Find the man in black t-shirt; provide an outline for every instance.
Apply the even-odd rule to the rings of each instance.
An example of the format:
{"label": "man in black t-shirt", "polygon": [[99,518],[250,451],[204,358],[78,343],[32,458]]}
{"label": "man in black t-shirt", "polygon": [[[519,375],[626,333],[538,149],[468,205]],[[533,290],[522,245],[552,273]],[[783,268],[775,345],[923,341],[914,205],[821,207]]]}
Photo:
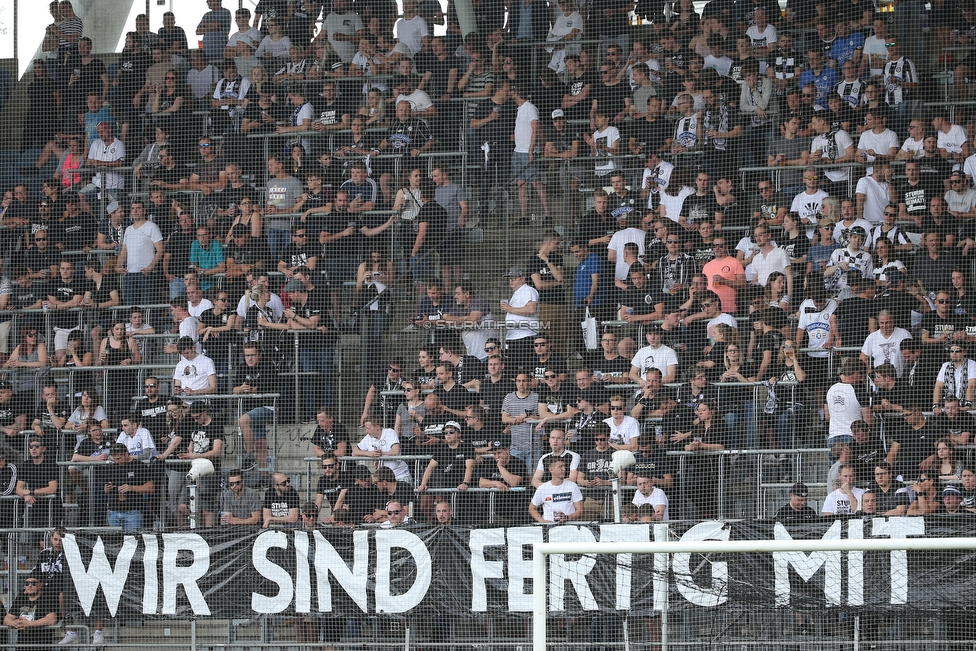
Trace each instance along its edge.
{"label": "man in black t-shirt", "polygon": [[[472,485],[475,462],[475,454],[473,446],[469,443],[461,440],[459,423],[452,421],[444,426],[444,445],[435,446],[432,451],[432,457],[427,466],[417,490],[424,493],[428,488],[455,488],[460,491],[465,491]],[[429,521],[433,521],[433,510],[434,496],[425,494],[421,501],[421,511]]]}
{"label": "man in black t-shirt", "polygon": [[392,470],[384,465],[377,470],[375,477],[375,489],[372,494],[373,500],[371,514],[365,517],[365,522],[384,522],[387,518],[386,505],[394,501],[398,502],[409,512],[411,504],[415,501],[413,487],[405,482],[398,482]]}
{"label": "man in black t-shirt", "polygon": [[[25,518],[26,526],[41,526],[61,523],[62,513],[61,499],[59,493],[59,470],[53,455],[47,458],[45,442],[39,437],[33,434],[28,441],[29,460],[19,465],[15,493],[24,500],[25,507],[34,507],[28,510]],[[32,519],[29,522],[26,518],[33,512],[34,518],[41,517],[40,521]]]}
{"label": "man in black t-shirt", "polygon": [[321,456],[327,453],[333,453],[339,457],[347,456],[349,441],[349,435],[344,425],[336,421],[331,409],[327,407],[319,407],[316,413],[316,428],[311,439],[314,456]]}
{"label": "man in black t-shirt", "polygon": [[47,300],[49,309],[57,312],[54,316],[54,329],[55,333],[54,346],[57,359],[61,360],[64,356],[69,332],[80,328],[78,313],[64,311],[81,306],[82,301],[94,288],[93,283],[84,277],[76,277],[74,271],[74,264],[70,261],[64,260],[59,263],[59,276],[49,283],[47,289],[48,293]]}
{"label": "man in black t-shirt", "polygon": [[300,331],[299,364],[302,372],[310,375],[304,385],[302,420],[311,420],[314,416],[314,410],[321,405],[334,406],[332,371],[334,349],[339,336],[334,327],[328,305],[328,298],[323,290],[306,284],[298,275],[286,284],[284,291],[292,293],[292,304],[284,313],[290,330]]}
{"label": "man in black t-shirt", "polygon": [[331,510],[334,514],[336,509],[342,508],[345,497],[352,481],[347,473],[343,473],[336,455],[331,452],[327,452],[321,455],[321,465],[323,472],[316,485],[315,504],[317,510],[321,510],[324,501],[328,501]]}
{"label": "man in black t-shirt", "polygon": [[564,422],[570,420],[578,411],[576,406],[578,393],[576,387],[569,383],[564,384],[555,370],[547,369],[544,374],[543,381],[537,389],[540,398],[539,403],[539,413],[542,420],[539,427],[545,427],[547,423],[556,422]]}
{"label": "man in black t-shirt", "polygon": [[296,490],[291,487],[289,477],[283,473],[277,472],[272,475],[272,484],[266,493],[263,503],[263,528],[267,528],[272,524],[293,528],[297,526],[299,519],[300,498]]}
{"label": "man in black t-shirt", "polygon": [[811,521],[818,519],[818,515],[811,507],[807,506],[808,490],[807,486],[802,483],[796,483],[791,487],[789,502],[778,510],[775,516],[776,521],[785,523]]}
{"label": "man in black t-shirt", "polygon": [[3,620],[4,625],[17,630],[17,643],[26,647],[31,646],[50,647],[54,645],[55,626],[59,620],[58,593],[55,589],[45,589],[41,576],[32,574],[25,579],[24,592],[15,598]]}
{"label": "man in black t-shirt", "polygon": [[[267,460],[267,436],[268,424],[274,420],[275,412],[275,400],[271,398],[244,400],[240,410],[248,409],[238,419],[245,451],[241,466],[242,471],[252,470],[258,462],[263,468]],[[261,394],[270,394],[278,391],[278,372],[271,363],[263,359],[260,347],[256,342],[247,342],[243,348],[245,364],[236,370],[235,387],[231,391],[236,395]]]}
{"label": "man in black t-shirt", "polygon": [[107,497],[107,526],[120,527],[125,531],[134,531],[144,528],[145,515],[148,511],[150,496],[156,491],[149,468],[143,463],[130,455],[128,450],[123,443],[115,443],[110,448],[109,455],[113,464],[104,469],[102,477],[102,488]]}
{"label": "man in black t-shirt", "polygon": [[[208,412],[209,406],[205,401],[195,400],[189,408],[189,417],[184,418],[175,438],[178,458],[192,462],[198,459],[208,459],[213,465],[213,473],[205,475],[197,481],[197,498],[202,505],[204,526],[209,527],[214,526],[215,522],[214,514],[217,509],[221,490],[221,466],[220,457],[224,443],[223,428],[219,426]],[[178,507],[178,515],[184,522],[189,513],[185,488]]]}

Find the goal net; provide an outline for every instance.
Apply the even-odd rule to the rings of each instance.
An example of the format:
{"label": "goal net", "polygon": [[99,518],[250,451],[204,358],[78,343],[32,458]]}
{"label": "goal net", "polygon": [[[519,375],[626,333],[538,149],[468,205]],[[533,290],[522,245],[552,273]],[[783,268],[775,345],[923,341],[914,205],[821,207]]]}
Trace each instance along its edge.
{"label": "goal net", "polygon": [[642,541],[603,538],[583,543],[572,527],[550,528],[548,542],[533,545],[533,572],[533,596],[533,650],[542,651],[586,644],[593,649],[775,648],[888,649],[921,648],[972,649],[975,637],[971,611],[976,593],[973,581],[975,539],[969,527],[944,526],[917,518],[875,518],[798,525],[706,522],[696,524],[660,523],[650,525],[649,536]]}

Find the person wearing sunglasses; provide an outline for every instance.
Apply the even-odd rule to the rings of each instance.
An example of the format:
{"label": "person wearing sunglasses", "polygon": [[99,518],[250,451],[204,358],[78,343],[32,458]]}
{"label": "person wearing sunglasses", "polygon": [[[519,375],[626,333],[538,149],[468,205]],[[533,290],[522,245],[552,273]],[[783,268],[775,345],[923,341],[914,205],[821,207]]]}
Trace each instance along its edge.
{"label": "person wearing sunglasses", "polygon": [[59,620],[58,593],[54,590],[46,591],[40,573],[32,573],[24,580],[24,592],[16,597],[4,617],[3,624],[17,631],[17,643],[25,648],[51,648],[54,644],[55,631],[54,627]]}
{"label": "person wearing sunglasses", "polygon": [[351,475],[343,471],[341,464],[335,454],[329,451],[319,455],[323,474],[317,481],[314,501],[315,513],[318,514],[327,502],[329,516],[322,521],[328,523],[332,522],[332,514],[344,507],[344,502],[352,480]]}
{"label": "person wearing sunglasses", "polygon": [[220,525],[253,525],[262,522],[262,502],[258,491],[245,485],[243,472],[238,469],[233,469],[228,472],[227,479],[227,487],[222,493],[220,499]]}
{"label": "person wearing sunglasses", "polygon": [[272,476],[271,488],[266,492],[263,503],[262,528],[268,528],[274,525],[289,528],[295,528],[299,523],[300,498],[297,492],[291,485],[290,479],[285,473],[275,472]]}
{"label": "person wearing sunglasses", "polygon": [[[46,524],[60,524],[63,512],[59,490],[59,470],[54,458],[46,457],[46,444],[40,436],[32,435],[28,442],[28,461],[18,466],[19,470],[15,492],[27,506],[38,506],[27,513],[33,512],[34,519],[40,517],[40,521],[32,519],[26,526],[42,526]],[[44,498],[39,503],[38,498]]]}

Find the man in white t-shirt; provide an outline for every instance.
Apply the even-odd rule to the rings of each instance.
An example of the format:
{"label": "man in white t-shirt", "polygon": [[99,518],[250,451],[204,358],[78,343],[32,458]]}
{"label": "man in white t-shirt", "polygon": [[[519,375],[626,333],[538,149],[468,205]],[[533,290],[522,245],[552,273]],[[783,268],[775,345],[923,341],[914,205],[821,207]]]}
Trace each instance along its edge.
{"label": "man in white t-shirt", "polygon": [[394,35],[409,48],[413,57],[423,51],[428,51],[430,38],[427,22],[424,18],[416,13],[416,0],[406,0],[403,4],[403,16],[394,24]]}
{"label": "man in white t-shirt", "polygon": [[878,159],[891,160],[897,153],[899,146],[899,140],[897,134],[886,126],[888,113],[888,109],[883,105],[873,109],[865,109],[864,122],[868,130],[863,131],[858,142],[858,146],[855,157],[858,162],[873,162]]}
{"label": "man in white t-shirt", "polygon": [[843,465],[839,471],[840,487],[827,495],[824,500],[822,510],[823,517],[832,517],[840,515],[851,515],[857,513],[860,509],[860,500],[866,489],[855,487],[855,468],[851,465]]}
{"label": "man in white t-shirt", "polygon": [[224,49],[224,59],[234,59],[238,70],[242,72],[244,76],[249,78],[251,70],[262,62],[253,55],[263,38],[260,30],[250,25],[251,14],[249,9],[243,7],[235,11],[235,21],[238,31],[230,36]]}
{"label": "man in white t-shirt", "polygon": [[637,476],[637,489],[632,500],[632,504],[637,507],[647,504],[651,505],[654,510],[653,521],[669,521],[669,501],[667,496],[663,490],[654,485],[654,479],[650,477]]}
{"label": "man in white t-shirt", "polygon": [[955,162],[956,166],[966,160],[970,153],[969,140],[966,130],[963,126],[951,123],[948,112],[944,112],[934,116],[931,124],[937,135],[937,144],[940,155],[944,158]]}
{"label": "man in white t-shirt", "polygon": [[217,393],[217,375],[213,361],[208,357],[196,351],[194,339],[188,337],[181,337],[176,345],[181,357],[174,370],[173,378],[174,384],[173,394],[182,397],[184,404],[191,404],[196,400],[200,400],[198,396]]}
{"label": "man in white t-shirt", "polygon": [[901,378],[904,368],[904,360],[900,348],[901,341],[913,338],[911,334],[903,328],[895,326],[893,317],[888,310],[882,310],[878,315],[878,329],[867,336],[860,351],[860,360],[866,365],[870,365],[875,368],[887,362],[895,367],[897,377]]}
{"label": "man in white t-shirt", "polygon": [[618,128],[609,124],[609,120],[604,110],[598,108],[595,115],[596,130],[592,134],[584,133],[584,139],[591,149],[591,155],[597,159],[594,165],[594,175],[599,179],[605,178],[616,167],[613,158],[619,151],[620,134]]}
{"label": "man in white t-shirt", "polygon": [[790,212],[795,213],[799,216],[801,223],[806,226],[807,236],[812,239],[817,224],[821,216],[821,208],[823,200],[830,194],[819,188],[819,171],[811,166],[804,169],[803,176],[804,190],[795,196],[791,205]]}
{"label": "man in white t-shirt", "polygon": [[516,180],[521,215],[524,225],[528,223],[528,183],[536,190],[546,216],[550,212],[547,192],[538,175],[537,169],[533,164],[537,145],[543,143],[541,126],[537,107],[529,99],[529,89],[516,85],[512,92],[512,97],[517,107],[514,134],[514,147],[511,161],[512,173]]}
{"label": "man in white t-shirt", "polygon": [[561,522],[579,519],[584,516],[583,499],[582,494],[577,484],[566,479],[566,464],[562,458],[551,458],[548,467],[551,479],[537,488],[529,506],[529,514],[536,522],[543,523]]}
{"label": "man in white t-shirt", "polygon": [[329,13],[323,25],[322,31],[327,35],[329,41],[337,55],[344,64],[350,63],[357,50],[359,39],[365,32],[365,25],[357,12],[349,9],[347,0],[334,0],[333,11]]}
{"label": "man in white t-shirt", "polygon": [[658,369],[662,376],[662,383],[676,382],[678,361],[675,351],[671,348],[662,344],[662,333],[660,325],[651,323],[646,327],[646,337],[648,345],[639,349],[633,358],[629,377],[636,383],[644,385],[647,371],[652,368]]}
{"label": "man in white t-shirt", "polygon": [[411,477],[407,463],[399,459],[382,461],[383,457],[400,455],[400,443],[396,431],[382,426],[382,418],[376,414],[369,414],[364,421],[364,427],[366,434],[353,450],[353,456],[371,458],[376,460],[378,464],[385,466],[393,471],[397,481],[410,482]]}
{"label": "man in white t-shirt", "polygon": [[581,458],[579,454],[566,448],[566,432],[561,429],[551,429],[548,433],[548,440],[551,450],[540,458],[531,482],[533,486],[537,488],[542,485],[550,459],[559,458],[568,462],[568,480],[576,483]]}
{"label": "man in white t-shirt", "polygon": [[858,181],[855,192],[857,217],[865,219],[873,225],[879,225],[883,220],[884,208],[891,203],[897,206],[897,194],[895,186],[892,182],[892,170],[887,160],[878,160],[874,166],[867,168],[868,175],[864,176]]}
{"label": "man in white t-shirt", "polygon": [[500,310],[505,313],[507,357],[512,360],[514,369],[529,364],[534,358],[534,351],[532,345],[535,336],[539,331],[539,294],[537,290],[526,283],[525,271],[519,267],[512,267],[506,275],[513,293],[509,301],[501,301]]}
{"label": "man in white t-shirt", "polygon": [[122,276],[123,302],[132,305],[148,305],[154,303],[155,285],[154,273],[162,260],[164,249],[163,239],[159,226],[147,219],[145,207],[141,199],[134,199],[130,205],[130,213],[133,223],[125,229],[119,254],[117,258],[116,271]]}
{"label": "man in white t-shirt", "polygon": [[862,362],[853,358],[844,358],[839,372],[840,380],[829,388],[825,397],[824,413],[829,423],[827,442],[828,446],[838,442],[850,443],[853,439],[851,427],[856,420],[863,420],[870,426],[873,422],[873,414],[868,397],[863,388],[863,374],[864,366]]}

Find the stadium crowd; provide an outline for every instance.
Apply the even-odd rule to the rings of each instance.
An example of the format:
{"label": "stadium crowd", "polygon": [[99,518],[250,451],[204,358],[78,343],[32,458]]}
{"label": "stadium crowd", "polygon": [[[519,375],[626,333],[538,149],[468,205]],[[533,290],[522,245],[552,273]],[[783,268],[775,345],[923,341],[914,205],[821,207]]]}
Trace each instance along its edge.
{"label": "stadium crowd", "polygon": [[[111,67],[98,59],[69,1],[53,2],[43,58],[34,61],[17,181],[0,202],[3,273],[0,283],[0,421],[5,441],[0,471],[26,506],[46,499],[49,520],[135,528],[187,528],[191,491],[200,498],[202,525],[283,526],[426,521],[472,523],[611,519],[612,485],[634,486],[623,519],[645,522],[719,514],[718,451],[770,450],[764,472],[791,488],[785,520],[866,513],[976,514],[976,475],[969,464],[976,363],[968,357],[976,333],[972,254],[976,244],[976,134],[965,104],[932,108],[934,70],[952,68],[956,100],[967,101],[968,55],[976,46],[976,2],[960,0],[919,15],[853,1],[710,0],[699,15],[692,2],[633,1],[473,3],[477,30],[463,36],[454,3],[405,0],[401,16],[392,2],[260,2],[255,13],[209,0],[194,50],[171,12],[157,33],[141,15]],[[289,391],[282,372],[303,374],[300,405],[289,422],[317,422],[311,445],[324,473],[306,504],[269,457],[269,430],[287,418],[273,396]],[[491,226],[488,205],[510,185],[514,196],[510,225],[537,245],[521,264],[503,265],[466,237],[473,218]],[[786,450],[828,448],[821,514],[804,507],[810,492]],[[360,392],[337,400],[336,352],[350,332],[360,334]],[[409,323],[424,336],[414,364],[389,335]],[[495,304],[469,277],[505,277],[512,292]],[[224,471],[225,437],[240,434],[239,467]],[[755,463],[730,452],[728,462],[742,478],[753,477]],[[206,397],[244,395],[234,416]],[[163,359],[174,361],[172,376],[142,372]],[[70,370],[72,392],[53,380],[56,367]],[[294,369],[286,358],[294,336],[300,341]],[[362,437],[340,424],[356,414]],[[928,38],[911,38],[924,19]]]}

